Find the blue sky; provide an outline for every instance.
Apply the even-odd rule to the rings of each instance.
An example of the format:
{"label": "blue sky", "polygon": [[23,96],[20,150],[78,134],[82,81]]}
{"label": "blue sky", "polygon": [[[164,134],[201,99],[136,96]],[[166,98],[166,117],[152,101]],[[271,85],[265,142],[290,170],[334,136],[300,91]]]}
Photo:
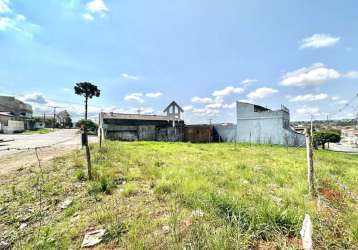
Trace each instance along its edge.
{"label": "blue sky", "polygon": [[92,100],[90,110],[93,117],[100,111],[135,112],[140,108],[143,113],[160,113],[170,101],[175,100],[186,109],[185,117],[188,122],[235,122],[234,102],[240,99],[276,109],[282,104],[289,108],[293,120],[309,119],[310,115],[325,119],[327,114],[332,118],[351,117],[357,105],[351,105],[335,116],[331,115],[346,104],[357,92],[358,70],[358,24],[358,1],[321,1],[283,0],[267,1],[249,0],[245,1],[233,0],[150,0],[48,0],[44,1],[0,0],[0,93],[13,95],[32,104],[36,113],[50,112],[49,105],[56,105],[66,108],[76,119],[83,114],[82,99],[73,93],[73,85],[81,80],[96,83],[102,91],[101,97]]}

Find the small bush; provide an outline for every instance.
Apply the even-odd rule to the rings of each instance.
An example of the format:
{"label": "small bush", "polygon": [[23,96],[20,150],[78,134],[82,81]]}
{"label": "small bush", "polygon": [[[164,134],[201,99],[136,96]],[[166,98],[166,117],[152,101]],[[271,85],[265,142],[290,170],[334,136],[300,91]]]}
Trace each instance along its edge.
{"label": "small bush", "polygon": [[113,187],[114,187],[112,183],[114,183],[108,177],[104,176],[102,176],[98,180],[91,182],[89,189],[89,193],[91,194],[95,194],[102,193],[111,194]]}
{"label": "small bush", "polygon": [[110,241],[115,240],[119,241],[123,235],[127,233],[128,231],[128,230],[125,224],[122,222],[118,220],[116,220],[116,221],[109,225],[107,229],[107,233],[105,234],[104,239],[106,241]]}
{"label": "small bush", "polygon": [[77,180],[81,181],[85,181],[86,180],[86,176],[83,170],[79,169],[77,171],[76,169],[75,175]]}
{"label": "small bush", "polygon": [[162,195],[165,195],[170,194],[174,192],[174,187],[172,183],[165,181],[166,182],[161,182],[156,185],[155,188],[155,193]]}

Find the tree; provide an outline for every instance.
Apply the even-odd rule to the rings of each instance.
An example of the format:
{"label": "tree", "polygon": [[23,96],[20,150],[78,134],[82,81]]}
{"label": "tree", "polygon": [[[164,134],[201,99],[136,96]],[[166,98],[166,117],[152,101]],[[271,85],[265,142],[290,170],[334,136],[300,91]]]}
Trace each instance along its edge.
{"label": "tree", "polygon": [[85,120],[87,120],[88,104],[88,99],[92,99],[92,97],[99,97],[100,95],[100,91],[97,86],[92,84],[93,83],[85,82],[76,83],[76,84],[74,88],[75,94],[80,95],[85,97]]}
{"label": "tree", "polygon": [[73,126],[72,120],[69,113],[65,110],[63,111],[62,111],[58,113],[56,119],[57,117],[57,123],[58,123],[60,127],[65,128],[69,128]]}
{"label": "tree", "polygon": [[322,149],[325,149],[325,144],[330,142],[335,143],[339,142],[341,138],[340,134],[338,131],[334,131],[327,130],[323,131],[318,131],[313,133],[313,135],[314,143],[322,146]]}
{"label": "tree", "polygon": [[96,131],[98,127],[98,125],[91,120],[86,120],[82,119],[78,121],[75,125],[77,128],[81,128],[82,125],[87,128],[88,131],[96,132]]}

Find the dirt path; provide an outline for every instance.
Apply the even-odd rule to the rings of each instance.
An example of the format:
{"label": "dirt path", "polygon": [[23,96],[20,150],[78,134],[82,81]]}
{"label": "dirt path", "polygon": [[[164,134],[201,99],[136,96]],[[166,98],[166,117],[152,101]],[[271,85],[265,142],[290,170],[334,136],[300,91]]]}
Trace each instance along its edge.
{"label": "dirt path", "polygon": [[[17,174],[23,170],[32,167],[37,167],[38,162],[36,157],[35,150],[31,150],[29,151],[24,151],[9,155],[5,158],[0,158],[0,183],[6,182],[9,176]],[[39,157],[42,164],[45,165],[45,163],[57,157],[62,156],[73,151],[74,150],[80,148],[77,146],[67,146],[64,147],[49,148],[38,150]]]}

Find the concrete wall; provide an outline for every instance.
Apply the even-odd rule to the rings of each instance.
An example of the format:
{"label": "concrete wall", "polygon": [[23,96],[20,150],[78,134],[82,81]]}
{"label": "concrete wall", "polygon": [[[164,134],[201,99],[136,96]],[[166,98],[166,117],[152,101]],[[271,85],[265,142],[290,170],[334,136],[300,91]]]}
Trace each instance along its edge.
{"label": "concrete wall", "polygon": [[109,139],[115,140],[132,141],[140,140],[145,141],[183,141],[183,129],[179,127],[174,128],[169,126],[167,127],[158,127],[154,125],[148,125],[130,126],[124,125],[106,124],[102,124],[103,133],[103,137]]}
{"label": "concrete wall", "polygon": [[24,122],[23,121],[19,121],[9,120],[7,126],[2,126],[3,132],[3,133],[10,134],[16,132],[21,132],[25,130]]}
{"label": "concrete wall", "polygon": [[237,138],[237,126],[235,125],[214,125],[214,133],[215,135],[215,132],[218,137],[217,141],[218,140],[220,142],[235,142]]}
{"label": "concrete wall", "polygon": [[295,146],[304,145],[305,140],[304,135],[295,133],[289,126],[289,113],[285,110],[279,110],[275,111],[269,110],[260,111],[260,109],[255,113],[255,105],[245,103],[237,102],[237,140],[244,143],[265,144],[277,144]]}
{"label": "concrete wall", "polygon": [[197,143],[209,143],[214,141],[214,136],[213,138],[214,133],[213,126],[211,125],[189,125],[184,127],[184,141],[188,142]]}

